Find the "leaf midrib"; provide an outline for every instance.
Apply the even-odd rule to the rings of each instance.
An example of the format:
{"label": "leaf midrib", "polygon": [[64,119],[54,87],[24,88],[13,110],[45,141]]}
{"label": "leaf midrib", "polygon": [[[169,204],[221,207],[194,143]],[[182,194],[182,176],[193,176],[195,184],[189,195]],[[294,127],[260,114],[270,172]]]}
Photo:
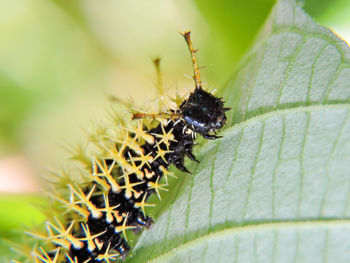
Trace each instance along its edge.
{"label": "leaf midrib", "polygon": [[171,257],[175,254],[181,251],[189,249],[209,240],[214,240],[214,239],[241,233],[250,232],[255,232],[261,230],[297,229],[306,228],[328,228],[326,229],[341,227],[350,227],[350,219],[318,219],[312,220],[298,220],[290,221],[286,220],[278,221],[265,221],[263,222],[240,226],[235,226],[223,229],[219,231],[211,232],[207,234],[202,235],[196,238],[184,243],[179,246],[173,248],[165,253],[162,254],[147,261],[148,263],[155,262],[164,262],[166,261],[161,261]]}
{"label": "leaf midrib", "polygon": [[[296,107],[284,109],[280,109],[269,112],[264,113],[253,117],[251,117],[243,121],[238,123],[227,129],[221,135],[225,136],[225,134],[233,132],[234,130],[243,128],[248,126],[250,123],[267,119],[271,117],[285,115],[290,114],[288,113],[309,112],[330,109],[350,109],[350,104],[346,103],[335,103],[333,104],[323,104],[306,106]],[[210,144],[211,143],[207,143],[206,145]]]}

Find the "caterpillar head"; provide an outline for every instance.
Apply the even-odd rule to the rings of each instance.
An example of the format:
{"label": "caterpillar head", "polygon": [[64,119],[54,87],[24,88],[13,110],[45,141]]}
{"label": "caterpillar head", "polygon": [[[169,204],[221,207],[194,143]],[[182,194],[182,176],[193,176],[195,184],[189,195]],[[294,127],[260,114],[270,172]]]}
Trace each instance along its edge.
{"label": "caterpillar head", "polygon": [[224,103],[222,99],[214,96],[210,93],[206,91],[200,87],[195,89],[195,91],[191,93],[188,99],[183,102],[180,106],[180,111],[183,118],[192,128],[196,132],[200,134],[204,137],[210,139],[214,139],[218,136],[208,134],[211,132],[215,132],[215,130],[221,129],[226,122],[227,119],[225,113],[230,108],[224,108]]}

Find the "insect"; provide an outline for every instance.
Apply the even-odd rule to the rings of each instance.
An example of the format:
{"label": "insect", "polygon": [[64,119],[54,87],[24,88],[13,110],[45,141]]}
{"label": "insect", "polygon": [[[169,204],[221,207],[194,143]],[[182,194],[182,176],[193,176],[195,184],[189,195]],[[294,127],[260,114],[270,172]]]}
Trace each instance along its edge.
{"label": "insect", "polygon": [[226,121],[225,113],[230,108],[225,108],[223,99],[216,97],[204,89],[200,79],[199,70],[196,60],[196,50],[192,48],[191,31],[182,34],[186,42],[191,55],[193,66],[195,87],[193,92],[175,108],[165,112],[152,114],[135,112],[132,117],[134,123],[132,127],[120,127],[119,138],[109,139],[104,138],[103,142],[97,142],[100,152],[92,160],[90,181],[82,185],[71,182],[67,183],[65,196],[55,196],[63,208],[65,216],[61,218],[54,217],[46,222],[46,234],[31,234],[42,240],[44,244],[48,244],[46,249],[41,246],[30,254],[36,262],[108,262],[119,259],[125,259],[130,249],[127,239],[127,233],[131,230],[137,231],[143,228],[150,228],[154,220],[146,214],[146,208],[153,205],[146,202],[152,194],[157,194],[160,199],[160,191],[165,190],[168,182],[168,178],[171,174],[168,170],[170,164],[174,164],[179,170],[190,173],[184,165],[185,156],[194,161],[199,162],[192,152],[196,135],[200,134],[207,139],[217,139],[216,131],[222,128]]}

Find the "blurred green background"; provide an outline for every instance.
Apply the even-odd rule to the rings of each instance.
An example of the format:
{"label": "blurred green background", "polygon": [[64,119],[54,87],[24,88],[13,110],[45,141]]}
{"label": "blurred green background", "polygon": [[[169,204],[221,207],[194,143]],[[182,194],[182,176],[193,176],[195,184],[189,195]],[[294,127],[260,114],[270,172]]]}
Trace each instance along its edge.
{"label": "blurred green background", "polygon": [[[36,175],[42,175],[47,163],[56,166],[65,162],[63,150],[58,145],[62,140],[76,142],[82,133],[81,128],[90,125],[91,119],[102,119],[110,105],[107,97],[111,95],[123,98],[132,98],[138,104],[154,94],[155,79],[151,59],[158,56],[162,58],[162,71],[167,87],[182,90],[192,90],[192,80],[183,76],[192,74],[190,58],[184,42],[178,32],[191,29],[195,47],[201,48],[198,54],[199,64],[206,67],[202,72],[202,77],[211,89],[222,87],[233,72],[239,60],[249,48],[257,32],[264,22],[274,4],[274,0],[253,0],[249,1],[227,0],[216,1],[206,0],[101,0],[24,0],[20,1],[2,0],[0,4],[0,237],[16,240],[20,235],[14,230],[39,223],[43,217],[32,205],[40,200]],[[345,40],[350,40],[350,2],[346,0],[307,0],[301,2],[309,14],[320,24],[330,27]],[[0,261],[9,253],[8,248],[0,241]]]}

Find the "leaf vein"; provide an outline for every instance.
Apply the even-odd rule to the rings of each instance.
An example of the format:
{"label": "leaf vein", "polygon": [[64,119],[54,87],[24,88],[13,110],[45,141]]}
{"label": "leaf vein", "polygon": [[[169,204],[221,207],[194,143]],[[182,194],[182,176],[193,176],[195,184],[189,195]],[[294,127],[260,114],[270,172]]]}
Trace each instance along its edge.
{"label": "leaf vein", "polygon": [[297,214],[297,218],[301,217],[300,216],[301,203],[302,201],[304,177],[305,173],[304,168],[304,155],[306,140],[310,124],[311,120],[310,121],[311,117],[310,112],[306,112],[306,114],[307,120],[305,129],[302,143],[301,147],[300,160],[300,169],[301,169],[299,186],[298,201]]}
{"label": "leaf vein", "polygon": [[[324,214],[324,211],[326,199],[329,191],[330,179],[331,181],[329,170],[329,166],[331,161],[333,160],[335,151],[339,143],[339,140],[342,136],[343,135],[346,124],[348,122],[349,116],[349,111],[347,111],[341,127],[336,137],[329,157],[326,162],[325,168],[327,179],[327,184],[326,189],[322,196],[322,202],[321,200],[320,210],[319,214],[320,216]],[[344,207],[346,204],[345,202]]]}
{"label": "leaf vein", "polygon": [[215,164],[218,151],[219,148],[221,144],[221,140],[219,140],[216,147],[214,156],[213,161],[210,177],[210,185],[211,197],[210,202],[209,219],[209,228],[213,227],[212,226],[213,210],[213,209],[215,194],[213,183],[214,172],[215,168]]}
{"label": "leaf vein", "polygon": [[310,103],[310,96],[311,88],[313,77],[315,73],[314,71],[318,60],[321,56],[326,48],[326,47],[330,44],[326,43],[321,48],[319,52],[315,58],[312,64],[311,73],[309,80],[308,90],[307,95],[306,105],[309,105]]}
{"label": "leaf vein", "polygon": [[[297,246],[300,241],[298,230],[305,229],[317,229],[350,228],[350,219],[318,219],[316,220],[285,221],[273,221],[260,223],[256,223],[242,226],[235,226],[218,231],[209,233],[198,237],[180,245],[158,256],[151,259],[148,263],[155,262],[165,262],[165,260],[174,256],[180,252],[187,250],[200,245],[204,242],[206,242],[234,235],[237,240],[240,234],[249,233],[253,233],[257,231],[274,231],[290,229],[295,229],[297,232]],[[237,247],[236,254],[237,257],[235,261],[236,263],[238,259],[238,247],[239,243],[236,239],[235,243]],[[297,258],[298,248],[296,248],[296,256]]]}
{"label": "leaf vein", "polygon": [[253,181],[258,160],[262,146],[263,137],[264,137],[265,122],[261,122],[260,134],[259,138],[259,142],[257,150],[252,167],[249,179],[249,182],[247,195],[243,206],[242,219],[243,220],[245,219],[248,208],[249,201],[252,189]]}
{"label": "leaf vein", "polygon": [[280,104],[280,100],[282,96],[283,91],[285,87],[285,84],[288,78],[295,61],[296,61],[296,57],[298,56],[306,42],[306,40],[304,36],[303,40],[297,47],[290,58],[285,72],[280,85],[278,88],[279,95],[277,97],[275,105],[279,108]]}

